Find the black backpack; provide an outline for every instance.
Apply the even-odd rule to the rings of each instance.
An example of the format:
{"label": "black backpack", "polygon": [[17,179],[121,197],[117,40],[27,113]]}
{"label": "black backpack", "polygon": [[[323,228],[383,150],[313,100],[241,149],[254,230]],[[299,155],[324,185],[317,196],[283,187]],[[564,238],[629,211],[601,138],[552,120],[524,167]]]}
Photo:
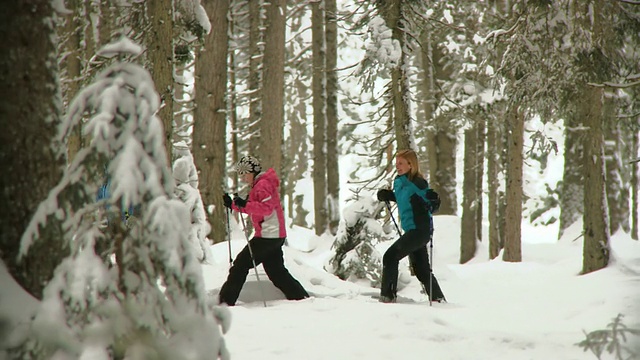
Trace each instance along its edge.
{"label": "black backpack", "polygon": [[433,214],[437,213],[439,209],[441,202],[439,195],[435,190],[429,188],[426,192],[426,197],[429,203],[429,211]]}

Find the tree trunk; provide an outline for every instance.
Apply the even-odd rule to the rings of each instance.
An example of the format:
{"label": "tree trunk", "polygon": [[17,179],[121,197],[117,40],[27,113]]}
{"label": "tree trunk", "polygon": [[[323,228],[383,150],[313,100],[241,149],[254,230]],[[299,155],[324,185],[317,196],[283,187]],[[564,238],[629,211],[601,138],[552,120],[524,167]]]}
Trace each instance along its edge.
{"label": "tree trunk", "polygon": [[[288,143],[287,160],[290,164],[287,183],[289,185],[288,194],[289,201],[288,210],[289,217],[293,220],[293,224],[299,226],[307,228],[309,226],[306,220],[306,215],[310,212],[303,207],[303,195],[294,195],[295,183],[302,178],[309,162],[308,153],[308,140],[307,125],[304,118],[306,111],[307,105],[304,101],[298,100],[295,106],[291,108],[291,113],[289,117],[290,134]],[[301,76],[296,76],[294,82],[296,91],[299,98],[307,94],[309,90],[307,84],[301,78]]]}
{"label": "tree trunk", "polygon": [[409,97],[409,93],[408,82],[405,68],[407,61],[405,53],[404,55],[405,39],[401,22],[402,4],[402,0],[392,0],[384,2],[378,2],[379,11],[388,28],[392,30],[392,38],[399,42],[400,48],[404,51],[400,55],[398,64],[391,71],[390,96],[391,108],[390,112],[393,118],[397,147],[398,150],[409,149],[417,150],[415,145],[412,141],[413,133],[408,101]]}
{"label": "tree trunk", "polygon": [[226,104],[225,99],[227,80],[228,28],[228,19],[229,1],[205,0],[204,6],[213,27],[210,33],[206,36],[204,46],[200,48],[196,61],[195,79],[196,105],[194,114],[193,141],[192,149],[195,163],[199,173],[199,187],[204,205],[212,228],[210,236],[214,243],[225,241],[225,213],[222,201],[222,195],[225,190],[226,156]]}
{"label": "tree trunk", "polygon": [[3,130],[0,135],[0,163],[4,164],[0,177],[1,199],[4,206],[0,207],[0,246],[2,259],[13,276],[24,289],[37,298],[41,300],[43,288],[52,277],[54,269],[67,254],[60,236],[44,233],[48,229],[41,229],[41,240],[35,243],[20,263],[17,259],[22,235],[39,205],[61,178],[65,162],[63,145],[53,143],[60,121],[61,96],[57,78],[58,74],[52,2],[47,0],[5,2],[0,19],[0,32],[4,40],[0,44],[0,78],[2,82],[0,89],[0,118],[4,119]]}
{"label": "tree trunk", "polygon": [[[230,135],[231,137],[231,160],[233,165],[237,164],[239,160],[238,137],[239,122],[237,109],[238,107],[238,98],[237,94],[238,86],[238,82],[236,74],[239,70],[239,66],[236,62],[236,49],[229,49],[229,93],[230,91],[229,102],[227,108],[229,115],[229,119],[232,131]],[[230,176],[231,180],[231,189],[239,189],[239,177],[237,172],[233,172]],[[237,18],[231,17],[229,24],[230,32],[233,35],[235,31]]]}
{"label": "tree trunk", "polygon": [[83,77],[85,82],[90,81],[93,77],[94,73],[93,71],[95,67],[91,62],[96,53],[96,51],[99,45],[98,40],[95,36],[94,25],[94,14],[93,0],[83,0],[84,18],[82,22],[84,25],[83,30],[84,52],[84,56]]}
{"label": "tree trunk", "polygon": [[509,115],[508,153],[506,196],[506,217],[504,245],[503,261],[514,262],[520,262],[522,258],[521,251],[521,233],[522,211],[523,185],[523,156],[524,134],[524,115],[517,105],[513,105]]}
{"label": "tree trunk", "polygon": [[[82,47],[81,43],[83,38],[82,33],[82,4],[80,0],[68,0],[66,6],[72,13],[67,15],[63,39],[66,39],[65,49],[66,53],[62,66],[66,71],[66,75],[65,80],[66,86],[63,86],[63,94],[64,104],[68,105],[78,93],[81,84],[82,64]],[[67,150],[68,161],[71,162],[80,149],[83,147],[82,126],[77,126],[69,136]]]}
{"label": "tree trunk", "polygon": [[266,167],[272,167],[276,170],[281,169],[282,153],[282,145],[284,121],[284,64],[285,42],[286,6],[286,0],[271,0],[270,4],[266,4],[266,19],[264,61],[264,74],[263,89],[268,90],[262,92],[263,117],[260,122],[260,134],[258,150],[259,156]]}
{"label": "tree trunk", "polygon": [[150,71],[157,90],[160,96],[162,104],[157,114],[161,120],[164,126],[165,139],[165,146],[167,153],[167,158],[170,165],[172,161],[173,114],[173,91],[174,87],[173,70],[174,66],[173,55],[173,0],[154,0],[146,2],[148,15],[150,22],[150,29],[147,33],[147,54],[150,66]]}
{"label": "tree trunk", "polygon": [[604,138],[603,140],[602,118],[603,92],[601,88],[590,87],[585,92],[583,107],[585,108],[584,125],[587,129],[584,141],[584,214],[584,227],[583,264],[582,273],[585,274],[606,267],[609,259],[609,236],[607,220],[607,205],[605,193]]}
{"label": "tree trunk", "polygon": [[[631,196],[632,200],[631,215],[631,238],[635,240],[639,239],[638,213],[639,189],[638,190],[640,180],[638,174],[640,166],[640,162],[636,161],[631,165]],[[640,135],[638,131],[635,131],[632,140],[631,152],[634,158],[638,158],[640,155],[639,151]],[[637,123],[640,127],[640,117]]]}
{"label": "tree trunk", "polygon": [[337,9],[336,0],[325,0],[326,34],[326,60],[327,128],[326,132],[327,148],[327,180],[329,229],[332,235],[336,235],[340,219],[339,195],[340,185],[338,150],[338,114],[337,95],[338,89],[337,70],[337,21],[336,17]]}
{"label": "tree trunk", "polygon": [[112,0],[100,0],[100,19],[98,33],[99,31],[99,43],[103,46],[111,42],[112,33],[113,31],[114,23],[117,17],[116,14],[116,9]]}
{"label": "tree trunk", "polygon": [[560,189],[560,216],[558,240],[562,237],[565,230],[579,219],[584,212],[583,189],[583,177],[584,171],[582,162],[574,160],[583,158],[583,145],[580,139],[583,133],[579,126],[580,122],[578,113],[572,112],[565,117],[565,126],[564,135],[565,139],[564,154],[564,166],[562,182]]}
{"label": "tree trunk", "polygon": [[449,81],[451,70],[444,68],[442,51],[436,45],[432,38],[432,34],[425,32],[422,42],[422,49],[421,60],[426,83],[423,87],[425,95],[424,108],[426,118],[435,130],[427,132],[427,139],[428,165],[430,186],[440,194],[441,204],[438,215],[457,215],[456,176],[456,158],[457,140],[456,129],[451,120],[445,115],[439,114],[436,118],[433,113],[435,104],[439,102],[442,95],[440,91],[436,89],[436,81]]}
{"label": "tree trunk", "polygon": [[[303,208],[303,195],[295,194],[297,181],[303,178],[304,172],[308,170],[309,158],[308,150],[309,142],[309,136],[307,132],[307,109],[308,103],[304,100],[309,98],[312,84],[308,81],[311,77],[313,69],[309,69],[308,63],[309,55],[298,59],[300,49],[306,47],[306,41],[303,36],[294,36],[287,42],[286,55],[289,60],[288,66],[291,70],[287,77],[289,81],[286,86],[285,97],[287,122],[289,129],[289,135],[285,142],[284,156],[282,164],[284,185],[283,192],[287,202],[286,209],[286,215],[292,220],[291,224],[308,228],[306,216],[309,212]],[[288,22],[289,34],[301,34],[301,30],[308,20],[311,8],[307,6],[302,6],[292,13]]]}
{"label": "tree trunk", "polygon": [[604,142],[606,178],[605,184],[606,190],[607,205],[610,222],[609,233],[614,234],[620,230],[629,232],[630,228],[629,220],[630,216],[629,201],[629,189],[623,178],[623,167],[621,157],[625,156],[626,147],[624,145],[626,142],[621,131],[620,126],[615,117],[616,112],[615,105],[611,97],[604,97],[603,121],[605,136],[605,144]]}
{"label": "tree trunk", "polygon": [[477,158],[476,154],[477,146],[477,124],[474,123],[472,127],[465,131],[465,142],[463,180],[463,198],[462,207],[461,230],[460,263],[463,264],[475,257],[477,237],[477,228],[476,224],[477,218],[477,187],[476,185],[477,177],[476,173],[477,169]]}
{"label": "tree trunk", "polygon": [[263,97],[262,93],[264,90],[263,85],[266,82],[261,82],[265,48],[263,28],[264,28],[263,19],[261,15],[261,1],[253,0],[255,1],[248,1],[250,22],[249,39],[249,69],[248,82],[250,102],[249,103],[249,125],[248,129],[249,151],[250,154],[259,154],[258,150],[259,142],[259,123],[263,117]]}
{"label": "tree trunk", "polygon": [[476,240],[482,241],[483,204],[483,188],[484,166],[485,145],[486,135],[485,133],[486,129],[486,114],[483,110],[478,112],[482,118],[476,118],[476,151],[475,155],[476,157],[475,174],[476,178],[475,185],[476,186],[475,191],[476,195],[475,208],[476,218],[475,222],[476,228]]}
{"label": "tree trunk", "polygon": [[492,118],[487,125],[487,160],[488,206],[489,234],[488,232],[489,242],[489,258],[492,259],[496,258],[502,248],[502,244],[499,227],[500,220],[499,213],[499,178],[498,176],[499,172],[500,152],[501,144],[499,132],[500,130],[498,122]]}
{"label": "tree trunk", "polygon": [[314,213],[315,231],[317,235],[323,234],[327,229],[328,222],[327,205],[327,167],[326,152],[325,148],[326,144],[326,117],[324,109],[326,105],[325,70],[324,17],[320,2],[312,2],[312,36],[313,42],[312,46],[313,56],[313,76],[312,85],[314,121],[313,147],[314,161],[313,170],[314,192]]}
{"label": "tree trunk", "polygon": [[[184,104],[185,100],[184,98],[185,88],[183,78],[185,72],[185,68],[184,64],[176,64],[175,69],[175,79],[173,108],[174,128],[172,135],[172,144],[182,143],[189,144],[188,140],[189,136],[185,136],[186,134],[185,130],[187,126],[187,122],[185,110],[186,108]],[[179,152],[183,152],[189,149],[182,148],[180,149],[174,149],[174,153]],[[172,158],[172,163],[179,157],[177,156]]]}

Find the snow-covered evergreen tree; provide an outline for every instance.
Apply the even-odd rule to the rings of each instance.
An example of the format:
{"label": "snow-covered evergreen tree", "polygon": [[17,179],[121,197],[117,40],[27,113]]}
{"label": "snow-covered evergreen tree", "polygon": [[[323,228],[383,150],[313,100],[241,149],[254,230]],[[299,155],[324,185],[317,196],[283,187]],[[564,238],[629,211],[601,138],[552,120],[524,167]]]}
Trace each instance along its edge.
{"label": "snow-covered evergreen tree", "polygon": [[173,169],[173,176],[176,183],[175,193],[177,197],[184,202],[190,211],[190,219],[189,240],[197,258],[201,262],[208,262],[212,257],[210,249],[210,241],[206,237],[211,229],[210,225],[207,221],[203,203],[198,187],[197,170],[193,162],[193,158],[190,155],[181,157],[174,162]]}
{"label": "snow-covered evergreen tree", "polygon": [[[229,314],[206,299],[200,267],[189,242],[189,208],[174,196],[174,184],[165,152],[162,124],[156,115],[160,102],[149,72],[134,63],[118,61],[98,75],[92,84],[81,91],[73,102],[60,130],[61,137],[67,137],[86,114],[89,118],[83,129],[92,138],[89,146],[80,150],[68,167],[62,179],[39,207],[22,239],[21,252],[26,253],[44,228],[56,230],[71,249],[71,253],[56,270],[54,277],[45,288],[43,301],[33,320],[29,339],[16,356],[33,359],[204,359],[229,357],[219,327],[225,332],[229,325]],[[115,231],[104,234],[95,220],[95,213],[108,205],[107,212],[110,219],[120,219],[122,209],[135,204],[138,220],[131,227],[115,220]],[[124,38],[102,49],[102,56],[140,55],[140,46]],[[97,189],[102,182],[105,170],[111,181],[111,197],[95,202]],[[96,255],[94,248],[100,241],[116,255],[115,259]]]}
{"label": "snow-covered evergreen tree", "polygon": [[335,253],[326,266],[326,270],[344,280],[354,281],[360,279],[367,279],[373,287],[378,287],[381,279],[382,261],[381,254],[376,250],[375,245],[386,238],[383,227],[375,218],[380,211],[380,203],[372,198],[363,196],[345,208],[333,246]]}

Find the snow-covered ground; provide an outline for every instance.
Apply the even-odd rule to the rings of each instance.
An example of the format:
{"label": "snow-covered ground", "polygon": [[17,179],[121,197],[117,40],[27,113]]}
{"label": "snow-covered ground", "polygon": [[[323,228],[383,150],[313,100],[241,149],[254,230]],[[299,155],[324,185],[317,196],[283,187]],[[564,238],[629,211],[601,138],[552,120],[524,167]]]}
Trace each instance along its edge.
{"label": "snow-covered ground", "polygon": [[[577,240],[582,225],[574,224],[560,241],[554,241],[557,230],[553,226],[532,228],[523,223],[523,262],[507,263],[500,260],[487,261],[487,244],[481,242],[475,259],[464,265],[458,264],[459,246],[459,218],[450,216],[435,216],[434,271],[450,303],[429,305],[415,277],[407,277],[408,285],[399,292],[401,303],[383,305],[370,297],[379,292],[363,283],[345,282],[324,271],[323,265],[331,255],[331,237],[316,237],[312,231],[299,228],[289,229],[289,246],[285,247],[286,262],[290,271],[312,295],[310,299],[289,302],[268,280],[260,266],[261,284],[252,271],[244,287],[237,306],[229,308],[232,315],[231,329],[224,337],[233,360],[338,359],[440,359],[507,359],[511,360],[526,359],[597,359],[574,344],[586,338],[583,332],[604,329],[618,313],[624,315],[623,322],[628,327],[640,329],[640,242],[632,240],[625,234],[616,234],[611,241],[612,254],[610,265],[605,269],[586,275],[579,275],[582,259],[582,239]],[[27,323],[23,320],[38,303],[18,288],[2,266],[0,270],[0,307],[4,319],[16,319],[14,323],[0,323],[0,346],[10,343],[13,336],[24,331]],[[229,264],[229,242],[212,245],[213,264],[203,265],[205,285],[211,296],[216,296],[227,275]],[[246,244],[243,234],[235,225],[230,245],[233,256]],[[640,336],[625,344],[640,354]],[[381,252],[391,243],[380,244]]]}
{"label": "snow-covered ground", "polygon": [[[230,331],[224,337],[234,360],[245,359],[320,359],[421,359],[511,359],[597,359],[594,355],[574,345],[585,338],[584,331],[603,329],[621,312],[625,326],[640,329],[640,242],[631,240],[625,233],[612,238],[612,260],[608,268],[586,275],[579,275],[582,262],[582,238],[573,242],[580,234],[581,224],[574,224],[560,241],[555,242],[556,226],[531,228],[523,224],[523,262],[507,263],[497,259],[489,262],[487,244],[481,242],[475,259],[464,265],[459,265],[459,217],[435,216],[434,271],[450,303],[429,305],[414,277],[399,293],[402,303],[383,304],[370,297],[378,291],[361,283],[344,282],[324,271],[322,266],[331,254],[331,237],[318,238],[309,230],[299,228],[289,229],[289,246],[285,248],[286,265],[313,297],[302,301],[288,301],[268,280],[259,265],[260,286],[252,270],[236,305],[230,308],[233,317]],[[229,264],[229,243],[221,243],[212,247],[215,263],[203,267],[206,289],[215,297],[227,275]],[[242,233],[234,229],[230,249],[234,256],[246,243]],[[638,350],[640,337],[635,337],[635,343],[627,345]],[[391,243],[382,243],[379,248],[384,249]]]}

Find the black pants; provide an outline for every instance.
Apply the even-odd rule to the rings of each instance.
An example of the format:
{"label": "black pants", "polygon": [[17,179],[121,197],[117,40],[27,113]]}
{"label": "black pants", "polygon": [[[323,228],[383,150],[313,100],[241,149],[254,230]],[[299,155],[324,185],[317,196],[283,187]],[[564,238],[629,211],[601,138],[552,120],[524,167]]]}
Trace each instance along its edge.
{"label": "black pants", "polygon": [[[408,255],[415,274],[418,279],[424,286],[428,294],[432,300],[437,300],[444,299],[444,296],[436,278],[431,271],[427,251],[427,244],[429,240],[429,231],[425,229],[415,229],[407,232],[400,237],[385,253],[383,257],[383,271],[381,285],[381,296],[385,296],[391,298],[396,298],[397,288],[399,261],[403,258]],[[433,294],[429,294],[430,290],[429,285],[429,278],[432,282],[431,284]]]}
{"label": "black pants", "polygon": [[[251,249],[254,257],[256,266],[262,264],[268,277],[276,287],[282,291],[287,299],[292,300],[300,300],[310,296],[303,287],[288,271],[285,267],[284,262],[282,247],[285,241],[284,237],[280,239],[254,237],[250,242]],[[248,246],[245,246],[235,259],[231,268],[227,279],[220,290],[219,299],[220,303],[225,303],[232,306],[236,303],[243,285],[245,283],[249,270],[253,268],[253,264]]]}

